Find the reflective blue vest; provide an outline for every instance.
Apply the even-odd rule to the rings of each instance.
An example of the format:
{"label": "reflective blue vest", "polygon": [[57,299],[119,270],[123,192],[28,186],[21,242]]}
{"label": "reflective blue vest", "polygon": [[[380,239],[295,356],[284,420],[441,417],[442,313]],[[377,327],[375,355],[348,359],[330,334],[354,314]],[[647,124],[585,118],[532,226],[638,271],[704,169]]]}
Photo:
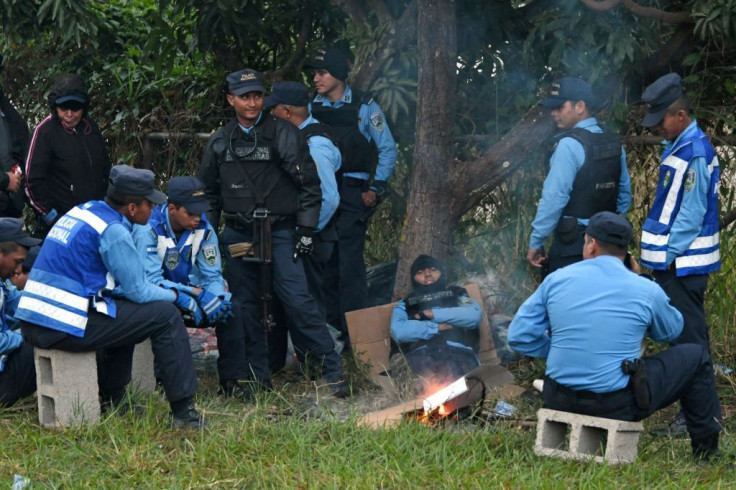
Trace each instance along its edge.
{"label": "reflective blue vest", "polygon": [[673,147],[664,151],[660,166],[660,175],[655,200],[642,228],[641,252],[641,264],[654,270],[663,270],[667,268],[666,257],[671,228],[679,212],[684,192],[688,184],[688,168],[693,158],[703,157],[707,163],[710,180],[707,196],[707,208],[699,234],[684,253],[675,258],[676,274],[682,276],[714,272],[720,270],[718,199],[718,190],[720,173],[718,159],[714,149],[706,136],[699,127],[694,126],[691,134],[687,135]]}
{"label": "reflective blue vest", "polygon": [[114,301],[103,293],[114,288],[116,282],[102,261],[99,248],[102,233],[113,223],[122,223],[129,227],[124,217],[103,201],[91,201],[73,208],[58,220],[47,236],[31,271],[16,312],[16,318],[38,325],[65,332],[83,338],[88,318],[88,310],[91,306],[101,313],[114,317],[116,313]]}
{"label": "reflective blue vest", "polygon": [[186,229],[175,243],[175,235],[168,221],[167,204],[163,204],[153,210],[149,223],[157,236],[157,254],[162,263],[163,276],[167,280],[188,286],[191,282],[189,277],[202,243],[207,233],[208,222],[203,216],[197,228],[192,231]]}

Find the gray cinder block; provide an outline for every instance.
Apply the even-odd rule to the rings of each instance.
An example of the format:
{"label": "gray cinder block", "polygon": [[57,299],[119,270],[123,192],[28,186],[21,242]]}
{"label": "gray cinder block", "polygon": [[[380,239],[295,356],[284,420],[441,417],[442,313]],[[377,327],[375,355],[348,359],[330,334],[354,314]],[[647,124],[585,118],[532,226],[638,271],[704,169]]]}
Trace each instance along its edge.
{"label": "gray cinder block", "polygon": [[537,413],[538,418],[535,454],[567,459],[584,460],[593,459],[598,462],[606,461],[612,464],[624,464],[632,462],[636,459],[638,439],[643,427],[642,422],[628,422],[546,409],[540,409]]}
{"label": "gray cinder block", "polygon": [[54,428],[80,425],[84,423],[93,424],[99,421],[100,413],[96,357],[95,352],[74,353],[57,350],[35,349],[34,355],[37,379],[37,389],[39,409],[39,422],[43,427]]}
{"label": "gray cinder block", "polygon": [[130,387],[133,389],[145,394],[151,393],[155,390],[156,382],[154,372],[154,358],[150,338],[135,346],[132,367],[132,377]]}

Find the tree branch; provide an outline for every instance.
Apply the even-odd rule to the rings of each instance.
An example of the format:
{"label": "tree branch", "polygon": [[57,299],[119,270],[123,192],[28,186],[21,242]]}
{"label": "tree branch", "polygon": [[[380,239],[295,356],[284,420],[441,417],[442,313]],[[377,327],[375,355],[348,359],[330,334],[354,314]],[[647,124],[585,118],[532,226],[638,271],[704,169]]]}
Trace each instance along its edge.
{"label": "tree branch", "polygon": [[457,194],[466,196],[460,205],[460,216],[479,203],[485,196],[499,185],[525,162],[536,148],[547,143],[555,130],[547,112],[537,105],[530,109],[519,122],[498,142],[485,154],[474,162],[455,162],[458,172],[457,189],[463,189]]}
{"label": "tree branch", "polygon": [[305,59],[306,51],[306,44],[311,35],[312,29],[312,11],[308,9],[304,9],[301,15],[301,26],[298,35],[295,50],[291,57],[286,61],[282,67],[269,73],[264,73],[264,78],[267,84],[271,84],[275,81],[282,80],[286,74],[293,72],[297,65]]}
{"label": "tree branch", "polygon": [[649,18],[672,24],[677,24],[692,23],[693,21],[691,13],[683,11],[675,12],[669,12],[655,8],[642,6],[632,0],[579,0],[583,5],[592,10],[601,12],[610,10],[623,4],[624,7],[636,15],[646,18]]}

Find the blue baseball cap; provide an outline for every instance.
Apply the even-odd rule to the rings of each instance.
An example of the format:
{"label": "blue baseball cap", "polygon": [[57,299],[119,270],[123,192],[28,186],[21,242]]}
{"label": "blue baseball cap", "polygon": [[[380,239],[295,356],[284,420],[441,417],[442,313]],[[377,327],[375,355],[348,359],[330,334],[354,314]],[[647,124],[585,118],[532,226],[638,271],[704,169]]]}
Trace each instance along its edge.
{"label": "blue baseball cap", "polygon": [[21,219],[15,218],[0,218],[0,242],[14,242],[27,248],[31,248],[41,243],[40,239],[30,237],[26,232],[24,228],[24,223]]}
{"label": "blue baseball cap", "polygon": [[274,83],[271,94],[266,97],[264,103],[264,108],[272,107],[278,104],[283,104],[293,106],[308,106],[309,102],[309,94],[307,89],[302,83],[291,81],[279,81]]}
{"label": "blue baseball cap", "polygon": [[264,93],[266,89],[263,83],[262,74],[254,69],[247,68],[230,74],[226,77],[226,79],[230,93],[237,96],[252,92],[259,92]]}
{"label": "blue baseball cap", "polygon": [[190,214],[200,215],[210,210],[209,202],[207,201],[204,190],[204,186],[200,180],[195,177],[183,176],[171,178],[168,184],[167,190],[169,203],[183,206]]}
{"label": "blue baseball cap", "polygon": [[550,109],[559,107],[567,101],[585,101],[587,105],[592,105],[595,101],[595,97],[589,83],[581,79],[569,77],[565,77],[554,81],[549,88],[546,98],[541,101],[541,105]]}
{"label": "blue baseball cap", "polygon": [[154,175],[151,170],[134,168],[127,165],[114,165],[111,170],[108,189],[112,189],[117,194],[125,196],[143,197],[155,204],[162,204],[166,202],[167,198],[165,194],[159,191],[154,189]]}
{"label": "blue baseball cap", "polygon": [[682,78],[676,73],[669,73],[659,78],[647,87],[642,95],[641,101],[648,104],[648,110],[642,122],[643,127],[654,127],[662,121],[667,110],[682,94]]}
{"label": "blue baseball cap", "polygon": [[633,233],[633,228],[627,219],[620,215],[609,211],[603,211],[593,215],[590,219],[586,231],[589,236],[606,243],[608,243],[624,247],[628,246]]}

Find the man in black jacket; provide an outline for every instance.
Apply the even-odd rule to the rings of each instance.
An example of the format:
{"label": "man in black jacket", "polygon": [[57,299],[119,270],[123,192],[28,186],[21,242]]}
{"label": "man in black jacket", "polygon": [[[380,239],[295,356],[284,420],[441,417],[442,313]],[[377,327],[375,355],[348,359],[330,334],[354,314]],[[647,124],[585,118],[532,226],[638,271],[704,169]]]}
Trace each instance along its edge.
{"label": "man in black jacket", "polygon": [[63,74],[55,81],[48,97],[50,113],[35,129],[27,157],[25,171],[27,196],[36,214],[42,236],[62,216],[77,204],[104,198],[107,187],[111,164],[102,135],[97,124],[88,116],[89,96],[84,82],[80,76],[75,74]]}
{"label": "man in black jacket", "polygon": [[[271,226],[273,289],[294,327],[292,336],[298,355],[308,363],[316,365],[336,396],[346,397],[349,392],[345,382],[340,357],[334,352],[334,342],[328,331],[324,317],[308,289],[302,258],[312,252],[312,237],[317,227],[321,200],[320,182],[315,165],[296,126],[262,111],[265,89],[260,73],[249,68],[227,75],[228,101],[235,111],[235,118],[211,136],[202,158],[199,173],[212,209],[208,219],[213,224],[219,223],[219,213],[224,214],[225,226],[220,242],[226,249],[229,245],[257,241],[252,223],[255,209],[267,210]],[[258,389],[270,388],[268,357],[263,328],[261,293],[259,289],[259,273],[264,273],[260,264],[233,257],[226,252],[225,257],[229,286],[234,298],[242,302],[244,332],[230,339],[231,344],[240,343],[240,356],[247,358],[251,380]],[[252,390],[235,379],[221,384],[221,391],[227,395],[249,398]]]}
{"label": "man in black jacket", "polygon": [[[29,142],[29,131],[26,123],[15,108],[6,97],[2,86],[0,84],[0,164],[2,168],[0,172],[0,217],[21,217],[24,205],[24,200],[22,192],[18,192],[21,184],[22,168]],[[0,74],[3,70],[3,57],[0,53]]]}

